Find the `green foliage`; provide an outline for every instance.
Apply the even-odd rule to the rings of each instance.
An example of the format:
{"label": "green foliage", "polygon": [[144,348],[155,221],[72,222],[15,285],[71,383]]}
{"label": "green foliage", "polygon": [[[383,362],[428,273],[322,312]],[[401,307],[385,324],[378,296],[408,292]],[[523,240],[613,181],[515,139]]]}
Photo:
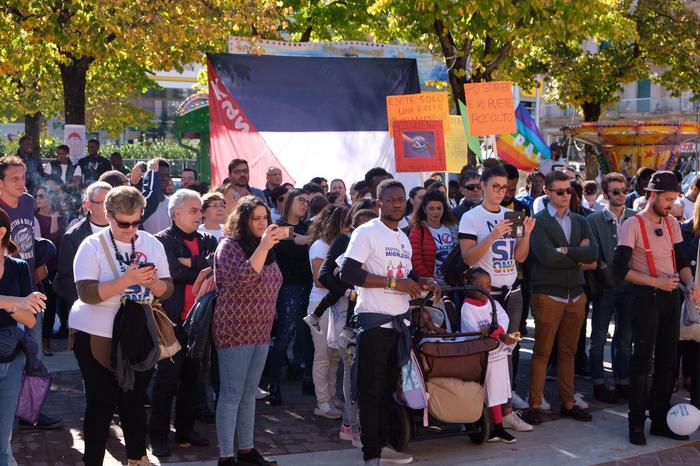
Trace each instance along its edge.
{"label": "green foliage", "polygon": [[[636,2],[624,1],[616,2],[617,20],[608,27],[600,30],[594,41],[585,44],[568,42],[555,39],[549,40],[538,56],[527,65],[530,71],[537,69],[545,73],[546,88],[545,99],[564,105],[570,105],[580,109],[585,121],[597,121],[603,110],[619,100],[623,84],[647,78],[668,89],[676,96],[688,89],[700,95],[700,20],[687,6],[684,0],[669,0],[662,2],[651,0],[640,0]],[[600,20],[608,19],[609,14]]]}
{"label": "green foliage", "polygon": [[203,51],[224,51],[227,37],[231,34],[243,35],[261,33],[276,34],[279,18],[287,16],[290,12],[279,5],[277,0],[214,0],[183,2],[167,0],[73,0],[69,2],[57,0],[5,0],[0,3],[0,114],[2,118],[15,119],[41,110],[47,118],[62,114],[68,123],[88,124],[90,129],[106,129],[113,135],[128,126],[144,125],[151,116],[128,104],[128,98],[135,97],[156,85],[152,78],[152,70],[181,70],[184,64],[202,60]]}
{"label": "green foliage", "polygon": [[[102,144],[100,152],[103,156],[107,157],[113,152],[119,152],[125,160],[136,160],[145,161],[157,157],[162,157],[168,160],[191,160],[195,158],[193,152],[186,149],[173,142],[155,141],[148,141],[134,144],[126,144],[119,146],[113,143],[109,142]],[[55,152],[57,147],[64,142],[56,138],[46,137],[42,139],[41,150],[41,156],[44,158],[55,158]],[[18,140],[10,141],[0,137],[0,153],[9,154],[13,154],[17,153],[18,147]]]}

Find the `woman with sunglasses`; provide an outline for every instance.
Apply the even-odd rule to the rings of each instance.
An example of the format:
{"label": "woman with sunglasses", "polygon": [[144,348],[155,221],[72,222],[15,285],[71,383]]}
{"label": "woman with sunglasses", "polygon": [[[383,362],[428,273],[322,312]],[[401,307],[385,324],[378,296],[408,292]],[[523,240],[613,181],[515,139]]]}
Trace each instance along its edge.
{"label": "woman with sunglasses", "polygon": [[[522,309],[522,294],[516,264],[525,262],[529,253],[530,236],[536,222],[531,216],[524,219],[521,238],[512,235],[512,222],[504,217],[512,210],[500,206],[508,190],[508,174],[500,164],[484,169],[480,181],[480,187],[483,194],[483,202],[463,215],[459,225],[460,248],[466,265],[480,267],[488,272],[491,277],[492,295],[506,311],[509,317],[508,334],[519,331]],[[533,428],[513,413],[510,403],[504,406],[504,426],[519,431],[529,431]],[[513,403],[521,406],[525,403],[514,390],[518,369],[519,354],[517,345],[511,359],[511,380]]]}
{"label": "woman with sunglasses", "polygon": [[[311,356],[307,362],[304,385],[306,390],[314,394],[312,378],[313,346],[309,328],[301,321],[306,314],[313,280],[309,257],[310,236],[308,236],[310,224],[306,219],[308,211],[309,195],[307,191],[300,189],[293,189],[287,192],[285,201],[282,207],[281,218],[275,223],[290,230],[290,235],[276,246],[277,263],[282,273],[283,281],[279,294],[276,307],[277,312],[276,331],[273,345],[270,352],[270,384],[268,401],[272,405],[279,405],[283,402],[280,388],[282,367],[288,347],[296,330],[299,343],[295,348],[296,365],[291,362],[289,368],[291,376],[297,371],[304,356]],[[298,345],[301,352],[296,351]]]}
{"label": "woman with sunglasses", "polygon": [[[40,187],[35,190],[34,195],[37,209],[35,215],[40,228],[41,237],[51,241],[58,251],[63,236],[66,230],[63,216],[59,208],[60,199],[52,193],[50,198],[48,189]],[[42,331],[42,346],[43,354],[47,356],[53,356],[50,346],[50,341],[53,331],[57,307],[57,296],[52,286],[57,270],[57,260],[55,256],[46,264],[48,275],[42,282],[42,287],[47,296],[47,304]],[[63,316],[61,322],[63,328],[65,325]]]}
{"label": "woman with sunglasses", "polygon": [[114,319],[123,299],[151,305],[155,297],[162,300],[170,296],[173,286],[164,247],[155,237],[144,231],[139,231],[145,200],[136,188],[123,186],[109,190],[104,202],[104,206],[109,227],[85,239],[78,249],[74,263],[75,280],[79,298],[72,307],[68,322],[74,334],[74,351],[83,379],[86,401],[83,431],[85,443],[84,463],[88,465],[102,465],[105,449],[115,405],[118,406],[121,424],[124,434],[129,465],[150,465],[146,453],[146,416],[144,401],[153,370],[135,372],[134,389],[125,391],[120,388],[111,367],[111,350]]}

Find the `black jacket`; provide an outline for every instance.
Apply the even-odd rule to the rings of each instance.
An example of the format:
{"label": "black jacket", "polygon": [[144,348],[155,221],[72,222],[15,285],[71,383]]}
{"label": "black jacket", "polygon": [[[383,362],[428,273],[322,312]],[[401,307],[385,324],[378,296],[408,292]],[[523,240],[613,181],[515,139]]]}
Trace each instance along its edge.
{"label": "black jacket", "polygon": [[197,364],[199,381],[206,383],[211,383],[212,359],[215,355],[215,349],[212,334],[211,324],[216,303],[216,291],[204,295],[196,302],[183,325],[183,330],[187,335],[186,356],[191,359]]}
{"label": "black jacket", "polygon": [[70,307],[78,298],[75,282],[73,268],[73,261],[75,257],[79,246],[86,238],[92,234],[92,230],[90,226],[89,216],[80,221],[65,233],[61,242],[58,254],[57,271],[56,276],[53,283],[53,287],[56,293],[67,301]]}
{"label": "black jacket", "polygon": [[[182,323],[181,315],[185,304],[185,286],[194,284],[201,270],[211,266],[213,262],[213,256],[218,244],[216,238],[206,233],[196,231],[190,235],[186,234],[173,224],[169,228],[154,236],[163,244],[166,254],[174,287],[172,295],[162,302],[164,308],[169,318],[175,323]],[[198,238],[199,255],[193,257],[184,240]],[[179,263],[178,258],[192,258],[192,267],[187,267]]]}

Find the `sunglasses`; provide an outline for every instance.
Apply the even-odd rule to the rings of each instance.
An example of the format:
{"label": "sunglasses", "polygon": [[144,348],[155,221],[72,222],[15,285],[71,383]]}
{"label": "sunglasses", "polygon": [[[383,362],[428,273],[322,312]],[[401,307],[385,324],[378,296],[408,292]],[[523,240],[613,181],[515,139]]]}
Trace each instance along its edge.
{"label": "sunglasses", "polygon": [[463,185],[463,188],[469,191],[480,190],[480,188],[479,184],[465,184],[467,185]]}
{"label": "sunglasses", "polygon": [[554,193],[559,196],[563,196],[564,194],[571,195],[573,190],[574,189],[570,187],[568,188],[564,188],[553,190],[548,190],[552,193]]}
{"label": "sunglasses", "polygon": [[136,228],[140,226],[142,222],[142,220],[140,219],[134,222],[128,222],[120,221],[115,218],[116,219],[114,219],[118,227],[122,229],[127,229],[131,227],[135,227]]}
{"label": "sunglasses", "polygon": [[608,193],[616,196],[622,194],[627,194],[627,189],[613,189],[609,191],[608,192]]}

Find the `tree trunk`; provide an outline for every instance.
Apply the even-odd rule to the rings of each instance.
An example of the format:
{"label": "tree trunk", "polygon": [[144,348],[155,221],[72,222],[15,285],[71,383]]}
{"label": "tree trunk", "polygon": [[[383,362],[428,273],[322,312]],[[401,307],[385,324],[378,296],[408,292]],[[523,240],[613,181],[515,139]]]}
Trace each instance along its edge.
{"label": "tree trunk", "polygon": [[42,112],[37,112],[34,114],[27,114],[24,119],[25,129],[25,135],[32,137],[33,143],[33,147],[32,152],[34,155],[41,156],[41,143],[40,138],[44,124],[44,117]]}
{"label": "tree trunk", "polygon": [[86,89],[86,78],[89,67],[93,60],[91,57],[84,57],[66,64],[59,64],[61,75],[64,94],[64,118],[66,124],[74,124],[85,125]]}
{"label": "tree trunk", "polygon": [[[599,170],[599,163],[593,146],[589,144],[585,144],[584,148],[586,169],[585,175],[587,180],[595,179],[597,177]],[[598,102],[584,102],[582,105],[582,109],[584,117],[584,122],[595,122],[599,120],[602,113],[602,105]]]}

